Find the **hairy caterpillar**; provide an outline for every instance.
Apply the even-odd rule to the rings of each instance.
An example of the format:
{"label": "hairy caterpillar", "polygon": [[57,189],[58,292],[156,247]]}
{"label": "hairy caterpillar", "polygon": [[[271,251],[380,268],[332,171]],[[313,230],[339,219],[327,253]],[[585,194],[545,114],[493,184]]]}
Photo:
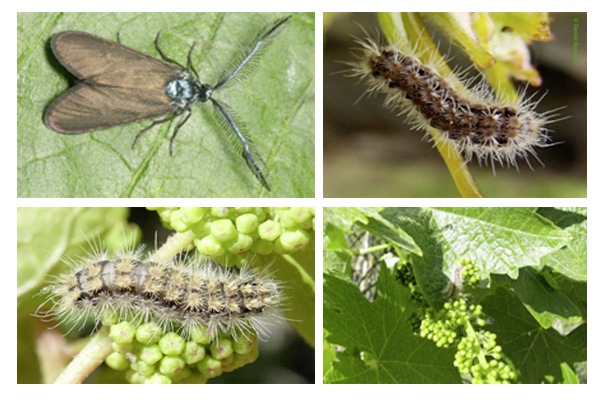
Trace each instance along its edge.
{"label": "hairy caterpillar", "polygon": [[36,313],[45,318],[59,321],[57,325],[67,322],[73,324],[73,328],[84,323],[87,316],[93,316],[98,325],[102,319],[116,316],[117,322],[124,321],[140,324],[151,321],[159,324],[164,332],[176,330],[187,336],[191,330],[201,326],[213,340],[221,332],[235,337],[252,335],[255,331],[261,339],[269,335],[269,331],[266,325],[273,310],[282,303],[280,284],[267,274],[255,271],[250,266],[226,268],[215,262],[193,258],[184,260],[178,257],[165,261],[154,261],[152,255],[144,259],[142,255],[143,247],[133,251],[125,249],[118,252],[115,257],[110,257],[106,251],[96,250],[81,259],[69,261],[70,267],[68,272],[54,278],[53,283],[42,290],[51,296],[40,308],[51,302],[50,310]]}
{"label": "hairy caterpillar", "polygon": [[371,38],[358,42],[362,47],[364,53],[359,62],[353,64],[352,75],[368,81],[369,86],[368,93],[379,91],[387,94],[386,105],[393,109],[399,108],[414,128],[420,130],[437,129],[441,134],[442,141],[456,147],[463,155],[467,163],[476,158],[480,164],[485,163],[505,165],[518,167],[517,162],[519,158],[524,158],[531,167],[527,156],[531,155],[539,160],[535,151],[535,147],[548,147],[550,139],[545,125],[551,122],[549,113],[537,113],[533,110],[542,99],[534,101],[531,97],[515,101],[495,98],[488,86],[482,83],[468,90],[459,90],[456,82],[450,82],[438,73],[438,66],[421,62],[418,56],[409,55],[393,46],[380,46]]}

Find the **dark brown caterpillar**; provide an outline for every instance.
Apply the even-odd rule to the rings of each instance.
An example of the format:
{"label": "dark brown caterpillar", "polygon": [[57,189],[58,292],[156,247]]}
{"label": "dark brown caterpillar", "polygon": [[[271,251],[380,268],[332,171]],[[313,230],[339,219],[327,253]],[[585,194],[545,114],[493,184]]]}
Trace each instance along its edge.
{"label": "dark brown caterpillar", "polygon": [[387,94],[386,104],[392,108],[401,108],[401,114],[406,114],[415,129],[436,128],[442,135],[442,139],[454,145],[464,156],[467,162],[474,158],[480,162],[505,164],[517,166],[517,158],[527,158],[530,154],[537,158],[535,148],[548,146],[549,137],[545,125],[549,122],[547,116],[533,111],[539,100],[534,102],[529,99],[513,102],[496,99],[485,84],[480,84],[470,90],[456,89],[438,73],[435,66],[423,64],[417,57],[407,55],[391,46],[379,48],[373,40],[368,39],[360,44],[364,47],[364,57],[355,66],[354,75],[368,80],[370,87],[369,92],[381,91]]}

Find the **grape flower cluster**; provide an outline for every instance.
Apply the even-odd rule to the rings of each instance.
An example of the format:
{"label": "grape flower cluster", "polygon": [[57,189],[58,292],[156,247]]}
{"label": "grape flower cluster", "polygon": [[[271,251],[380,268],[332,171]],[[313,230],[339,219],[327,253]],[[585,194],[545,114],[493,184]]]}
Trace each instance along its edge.
{"label": "grape flower cluster", "polygon": [[256,256],[266,256],[273,253],[282,254],[289,254],[300,251],[314,250],[315,226],[314,207],[168,207],[148,208],[157,211],[164,225],[178,232],[192,231],[195,236],[194,245],[200,253],[207,256],[224,265],[242,265],[248,259],[252,260]]}
{"label": "grape flower cluster", "polygon": [[[429,307],[422,320],[419,333],[421,337],[431,340],[440,348],[457,348],[454,365],[465,378],[470,380],[472,384],[493,383],[512,383],[516,378],[516,373],[512,366],[503,360],[502,347],[496,344],[496,335],[483,329],[486,324],[485,317],[481,305],[472,305],[466,298],[462,297],[448,300],[439,311]],[[476,286],[480,280],[479,269],[472,260],[461,260],[459,270],[462,276],[470,286]]]}
{"label": "grape flower cluster", "polygon": [[125,376],[130,383],[157,383],[161,384],[180,383],[204,383],[209,379],[238,368],[246,364],[254,362],[258,356],[257,337],[227,337],[223,335],[212,341],[205,331],[199,327],[190,331],[189,337],[183,337],[174,332],[163,332],[157,324],[150,322],[136,327],[128,322],[122,322],[111,326],[109,336],[113,341],[113,352],[104,361],[113,370],[126,371]]}
{"label": "grape flower cluster", "polygon": [[463,280],[466,280],[469,286],[474,287],[478,285],[481,280],[481,275],[478,273],[482,270],[478,267],[477,267],[474,260],[462,259],[459,260],[459,264],[462,268],[461,275],[462,273]]}

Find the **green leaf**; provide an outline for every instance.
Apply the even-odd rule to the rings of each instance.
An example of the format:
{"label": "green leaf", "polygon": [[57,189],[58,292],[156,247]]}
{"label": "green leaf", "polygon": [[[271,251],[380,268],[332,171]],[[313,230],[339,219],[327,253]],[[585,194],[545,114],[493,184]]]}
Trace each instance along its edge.
{"label": "green leaf", "polygon": [[389,208],[381,212],[381,216],[408,233],[423,251],[423,257],[413,257],[413,264],[416,278],[430,304],[439,307],[445,301],[443,294],[460,259],[465,258],[474,260],[481,269],[482,280],[489,279],[489,273],[507,274],[513,278],[517,277],[519,268],[527,266],[540,266],[543,257],[557,251],[571,241],[571,235],[536,213],[534,208]]}
{"label": "green leaf", "polygon": [[511,280],[505,277],[499,277],[495,278],[499,283],[506,282],[513,288],[515,293],[541,326],[547,329],[551,327],[553,323],[557,318],[572,324],[582,321],[582,315],[580,311],[570,298],[558,288],[554,288],[548,284],[542,275],[537,271],[532,268],[521,268],[518,280]]}
{"label": "green leaf", "polygon": [[323,375],[325,376],[332,367],[333,362],[335,362],[336,358],[336,354],[335,349],[333,344],[329,343],[326,339],[328,335],[327,331],[323,329]]}
{"label": "green leaf", "polygon": [[573,240],[559,251],[551,254],[543,258],[542,262],[558,272],[573,280],[587,282],[587,208],[539,208],[538,213],[553,222],[557,226],[563,229],[573,237]]}
{"label": "green leaf", "polygon": [[379,213],[380,209],[368,207],[328,207],[324,209],[324,221],[325,231],[330,240],[328,249],[336,249],[349,248],[347,242],[342,234],[352,232],[353,223],[368,231],[409,252],[421,254],[421,251],[409,235],[400,228],[393,225],[385,219],[381,217]]}
{"label": "green leaf", "polygon": [[404,250],[418,255],[422,255],[422,251],[412,238],[403,230],[399,227],[393,225],[388,221],[381,217],[379,214],[374,213],[369,216],[368,224],[364,224],[359,221],[355,224],[382,238]]}
{"label": "green leaf", "polygon": [[324,242],[324,248],[331,250],[345,250],[350,252],[351,250],[346,238],[344,231],[338,227],[332,224],[327,223],[324,228],[324,233],[328,240],[326,244]]}
{"label": "green leaf", "polygon": [[328,342],[343,346],[345,350],[336,354],[339,362],[334,362],[332,368],[327,374],[325,383],[460,383],[461,379],[453,365],[453,351],[436,347],[433,343],[414,334],[407,320],[413,310],[409,302],[409,291],[395,282],[385,269],[380,272],[378,283],[378,298],[372,303],[365,299],[356,286],[335,274],[324,274],[324,327],[329,333]]}
{"label": "green leaf", "polygon": [[[361,209],[354,207],[325,207],[323,213],[323,218],[324,226],[330,224],[347,233],[352,232],[353,225],[357,220],[365,224],[368,223],[368,218]],[[367,208],[363,208],[364,211]]]}
{"label": "green leaf", "polygon": [[[352,252],[348,249],[340,248],[342,249],[329,249],[331,241],[329,236],[324,235],[323,240],[323,244],[324,250],[323,254],[324,262],[324,272],[329,272],[336,270],[343,274],[350,275],[350,263],[352,256]],[[327,225],[337,231],[339,229],[331,225]]]}
{"label": "green leaf", "polygon": [[152,121],[145,121],[79,135],[62,135],[47,129],[42,120],[47,106],[73,83],[73,78],[57,61],[49,47],[51,35],[67,30],[82,30],[114,41],[119,33],[123,44],[158,58],[153,39],[162,29],[161,48],[167,55],[184,65],[192,42],[199,41],[192,59],[202,81],[214,84],[226,68],[243,53],[263,27],[286,14],[275,13],[17,13],[18,39],[18,125],[18,197],[309,197],[314,197],[314,88],[315,82],[314,13],[296,13],[286,28],[266,51],[254,70],[244,79],[215,93],[215,98],[225,103],[244,124],[270,170],[271,193],[264,190],[249,170],[241,156],[234,151],[209,104],[193,105],[193,114],[174,142],[174,157],[169,156],[169,140],[177,124],[177,120],[153,128],[142,137],[135,150],[130,149],[135,136]]}
{"label": "green leaf", "polygon": [[520,372],[519,381],[527,384],[542,383],[547,375],[555,376],[555,380],[562,376],[560,367],[560,363],[567,362],[570,366],[574,363],[587,360],[587,324],[583,324],[566,336],[562,336],[553,329],[543,329],[531,315],[516,296],[503,287],[497,287],[493,294],[482,299],[481,304],[487,314],[497,322],[486,327],[491,331],[497,334],[497,342],[502,345],[503,350]]}
{"label": "green leaf", "polygon": [[274,275],[283,283],[284,299],[284,312],[286,317],[290,319],[290,323],[298,333],[310,346],[315,347],[315,288],[314,284],[315,262],[315,253],[307,251],[299,252],[293,254],[294,265],[291,265],[284,257],[276,257],[273,267]]}
{"label": "green leaf", "polygon": [[579,384],[579,382],[577,378],[577,374],[571,369],[567,363],[561,363],[561,369],[563,377],[563,384]]}

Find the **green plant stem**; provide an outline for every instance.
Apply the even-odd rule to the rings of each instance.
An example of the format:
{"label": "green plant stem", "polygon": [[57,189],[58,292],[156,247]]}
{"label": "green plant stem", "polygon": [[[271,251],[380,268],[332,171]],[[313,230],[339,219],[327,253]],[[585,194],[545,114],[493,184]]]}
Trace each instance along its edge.
{"label": "green plant stem", "polygon": [[151,255],[150,260],[154,262],[161,263],[165,262],[172,258],[184,250],[188,249],[191,244],[192,244],[195,237],[195,234],[191,230],[186,232],[180,233],[176,233],[172,235],[168,238],[167,242],[162,245],[156,252]]}
{"label": "green plant stem", "polygon": [[359,251],[354,253],[353,255],[360,255],[387,249],[387,248],[391,247],[390,244],[383,244],[375,246],[368,248],[359,250]]}
{"label": "green plant stem", "polygon": [[[477,356],[479,363],[484,369],[488,369],[488,363],[484,351],[479,343],[479,339],[474,343],[476,343],[477,349]],[[468,319],[463,325],[468,336],[476,337],[479,335],[475,331]],[[493,376],[489,375],[486,378],[490,384],[496,384],[500,383]]]}
{"label": "green plant stem", "polygon": [[113,351],[112,345],[113,341],[108,337],[109,327],[102,327],[97,333],[62,372],[55,381],[54,384],[82,383]]}

